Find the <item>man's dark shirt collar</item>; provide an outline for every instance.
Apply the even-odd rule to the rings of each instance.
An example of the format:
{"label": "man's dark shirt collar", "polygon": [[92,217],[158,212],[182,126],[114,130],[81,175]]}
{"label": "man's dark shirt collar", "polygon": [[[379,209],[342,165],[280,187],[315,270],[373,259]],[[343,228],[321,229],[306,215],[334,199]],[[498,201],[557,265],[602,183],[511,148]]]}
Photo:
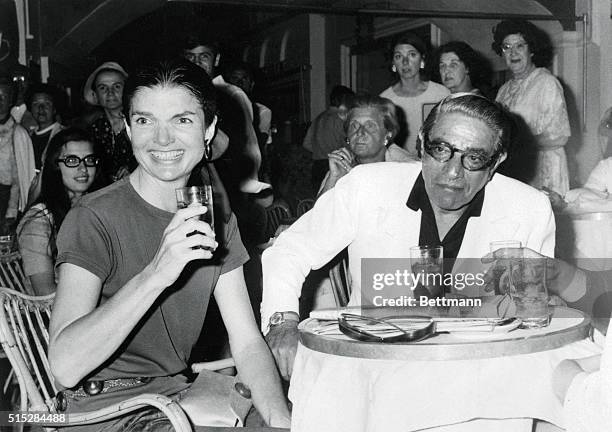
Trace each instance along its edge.
{"label": "man's dark shirt collar", "polygon": [[475,195],[465,211],[442,240],[440,239],[432,206],[426,191],[422,173],[420,173],[415,182],[406,204],[409,208],[415,211],[420,209],[422,212],[419,239],[419,245],[442,245],[444,249],[444,258],[454,260],[457,256],[463,240],[468,221],[470,217],[480,217],[484,201],[485,189],[484,187]]}

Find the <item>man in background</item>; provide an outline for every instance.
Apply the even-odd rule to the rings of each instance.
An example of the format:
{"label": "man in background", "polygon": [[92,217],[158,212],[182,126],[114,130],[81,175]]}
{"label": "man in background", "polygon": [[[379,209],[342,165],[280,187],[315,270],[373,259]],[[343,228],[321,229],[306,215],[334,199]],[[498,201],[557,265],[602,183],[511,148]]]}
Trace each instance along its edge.
{"label": "man in background", "polygon": [[261,155],[253,123],[253,108],[250,100],[244,91],[235,85],[226,82],[218,70],[221,55],[218,43],[203,36],[197,35],[191,35],[184,41],[182,52],[183,57],[202,68],[209,76],[218,92],[218,106],[220,113],[219,127],[229,138],[227,157],[232,162],[224,169],[218,168],[233,205],[239,192],[249,194],[255,194],[271,186],[267,183],[259,182],[258,173],[261,163]]}
{"label": "man in background", "polygon": [[318,190],[329,168],[328,155],[332,152],[345,146],[346,135],[344,129],[344,121],[350,105],[351,99],[355,94],[352,90],[344,86],[338,85],[332,88],[330,95],[330,106],[323,112],[316,117],[309,128],[303,142],[303,147],[312,153],[313,164],[312,167],[312,183],[314,192]]}

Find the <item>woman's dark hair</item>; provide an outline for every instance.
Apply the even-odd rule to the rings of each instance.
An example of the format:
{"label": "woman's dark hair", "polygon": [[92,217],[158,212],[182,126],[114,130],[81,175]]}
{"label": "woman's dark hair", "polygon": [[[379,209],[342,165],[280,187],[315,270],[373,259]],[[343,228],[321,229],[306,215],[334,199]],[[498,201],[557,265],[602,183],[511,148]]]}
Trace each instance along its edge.
{"label": "woman's dark hair", "polygon": [[390,57],[392,60],[395,47],[398,45],[405,45],[407,44],[413,46],[421,55],[423,59],[427,57],[428,51],[428,47],[424,40],[414,33],[410,32],[406,32],[399,35],[394,38],[391,43],[390,48]]}
{"label": "woman's dark hair", "polygon": [[123,94],[123,108],[126,119],[129,125],[132,99],[138,91],[145,88],[164,87],[182,87],[189,91],[198,101],[203,110],[205,118],[205,126],[209,126],[216,114],[217,108],[215,90],[210,77],[198,66],[184,59],[176,59],[168,61],[163,61],[144,68],[132,75],[127,79]]}
{"label": "woman's dark hair", "polygon": [[544,67],[549,66],[552,60],[552,45],[547,34],[529,21],[517,19],[501,21],[493,29],[493,34],[494,40],[491,46],[495,53],[502,57],[502,47],[503,41],[508,35],[519,34],[524,38],[528,45],[529,51],[532,55],[532,62],[538,67]]}
{"label": "woman's dark hair", "polygon": [[462,41],[451,41],[439,47],[431,58],[430,67],[429,67],[431,75],[434,81],[442,82],[439,71],[439,65],[442,54],[447,53],[454,53],[465,66],[469,73],[470,81],[473,87],[481,89],[481,86],[486,86],[490,83],[491,73],[491,67],[487,59],[475,50],[468,44]]}
{"label": "woman's dark hair", "polygon": [[[76,128],[68,128],[57,133],[51,140],[47,148],[41,178],[41,191],[39,196],[33,205],[42,202],[53,216],[54,224],[54,232],[57,233],[65,217],[71,206],[70,198],[62,179],[62,175],[57,160],[63,148],[68,142],[75,141],[83,141],[90,142],[94,148],[94,154],[101,154],[96,149],[91,137],[86,131]],[[90,192],[104,186],[101,166],[98,165],[94,180],[88,192]]]}
{"label": "woman's dark hair", "polygon": [[[411,32],[405,32],[393,38],[389,46],[388,55],[388,61],[392,63],[396,46],[401,45],[411,45],[421,54],[422,61],[426,62],[428,57],[430,45],[416,34]],[[424,81],[429,81],[429,74],[427,69],[421,67],[420,72],[420,78]],[[394,77],[396,80],[399,76],[398,72],[393,72]]]}

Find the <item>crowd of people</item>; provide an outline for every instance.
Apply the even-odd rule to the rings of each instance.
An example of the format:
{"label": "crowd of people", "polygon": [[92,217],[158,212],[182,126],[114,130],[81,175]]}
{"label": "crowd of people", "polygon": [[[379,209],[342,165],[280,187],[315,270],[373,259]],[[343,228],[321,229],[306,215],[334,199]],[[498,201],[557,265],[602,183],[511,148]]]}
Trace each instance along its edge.
{"label": "crowd of people", "polygon": [[[255,246],[263,242],[267,198],[283,199],[273,180],[271,109],[253,100],[254,73],[249,65],[235,62],[221,73],[219,44],[209,39],[191,36],[176,57],[129,73],[115,61],[102,63],[86,78],[82,99],[99,110],[84,121],[86,129],[68,125],[59,114],[64,103],[61,91],[47,84],[32,84],[19,103],[12,76],[0,76],[0,228],[16,234],[25,272],[37,295],[57,293],[50,324],[49,364],[62,392],[66,413],[96,409],[140,393],[164,393],[183,405],[195,424],[215,424],[221,416],[228,426],[245,423],[289,428],[290,413],[280,379],[290,380],[298,342],[299,300],[305,277],[346,249],[352,282],[351,302],[358,304],[361,293],[361,258],[405,258],[411,245],[441,245],[451,268],[462,258],[497,259],[489,250],[491,241],[513,238],[527,248],[513,252],[548,257],[555,267],[549,288],[572,306],[591,314],[608,289],[610,274],[588,274],[554,258],[555,220],[550,200],[557,208],[570,191],[565,146],[571,134],[562,86],[548,69],[550,48],[541,30],[528,21],[509,20],[495,26],[492,49],[503,58],[512,77],[494,94],[490,79],[490,67],[483,56],[463,41],[450,41],[434,51],[414,33],[401,34],[390,44],[390,67],[396,81],[379,95],[358,94],[340,85],[331,90],[329,108],[312,120],[302,146],[312,153],[311,178],[315,207],[286,229],[263,254],[263,283],[247,288],[243,268]],[[555,384],[558,397],[568,403],[568,431],[601,430],[598,425],[612,423],[612,350],[608,341],[601,370],[589,378],[579,362],[560,363]],[[223,396],[226,412],[212,412],[192,401],[234,385],[234,377],[220,380],[202,372],[194,381],[184,373],[199,338],[213,296],[227,331],[229,346],[242,382],[251,390],[247,401]],[[215,229],[199,218],[206,206],[177,209],[175,188],[202,184],[204,177],[214,185]],[[170,424],[155,411],[142,410],[105,423],[106,430],[171,430]],[[608,200],[612,186],[611,158],[597,166],[586,186]],[[260,323],[256,319],[247,290],[263,289]],[[602,410],[588,409],[583,406],[601,403]],[[101,430],[97,425],[73,430]],[[597,325],[606,334],[607,320]]]}

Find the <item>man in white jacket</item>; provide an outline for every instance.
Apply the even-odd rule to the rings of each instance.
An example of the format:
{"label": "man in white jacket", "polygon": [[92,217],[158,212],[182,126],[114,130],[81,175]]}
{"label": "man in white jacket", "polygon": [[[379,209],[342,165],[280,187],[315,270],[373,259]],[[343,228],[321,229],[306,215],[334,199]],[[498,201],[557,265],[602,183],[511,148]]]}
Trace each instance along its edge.
{"label": "man in white jacket", "polygon": [[434,108],[424,124],[419,137],[422,148],[422,164],[391,163],[361,165],[339,180],[334,188],[321,196],[313,208],[284,232],[263,255],[263,277],[262,326],[283,377],[290,378],[297,345],[298,301],[304,279],[310,270],[322,266],[348,245],[349,267],[353,282],[351,300],[354,304],[360,295],[361,258],[408,258],[411,245],[443,245],[445,259],[480,258],[489,252],[490,242],[511,239],[551,257],[554,251],[554,217],[547,197],[532,187],[494,173],[507,156],[511,126],[509,116],[496,104],[482,97],[469,94],[456,94],[447,98]]}

